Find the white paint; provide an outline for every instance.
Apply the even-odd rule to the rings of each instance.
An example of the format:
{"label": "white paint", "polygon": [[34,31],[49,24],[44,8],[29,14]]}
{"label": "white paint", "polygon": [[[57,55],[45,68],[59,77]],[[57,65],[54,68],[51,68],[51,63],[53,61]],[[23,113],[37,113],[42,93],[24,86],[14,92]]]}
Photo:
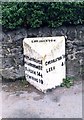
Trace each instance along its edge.
{"label": "white paint", "polygon": [[[66,71],[65,62],[65,58],[63,58],[63,54],[64,56],[65,54],[65,40],[64,36],[59,36],[61,37],[48,37],[32,38],[25,38],[23,41],[24,55],[28,56],[29,58],[33,58],[33,59],[42,61],[42,65],[38,63],[33,60],[28,60],[28,58],[24,58],[24,60],[28,63],[26,64],[25,62],[26,71],[25,69],[25,74],[27,81],[31,83],[33,85],[38,89],[42,91],[43,92],[47,90],[47,89],[51,89],[57,87],[55,86],[59,86],[62,82],[64,77],[65,79],[66,75]],[[36,69],[38,68],[33,67],[30,65],[27,64],[30,63],[37,66],[42,66],[42,70]],[[58,60],[50,64],[48,64],[48,62],[54,59],[55,61],[56,59],[57,58],[61,56],[62,58],[61,60]],[[39,82],[34,81],[37,80],[37,79],[42,79],[43,83],[42,85],[39,81],[39,80],[37,81]],[[37,72],[41,72],[39,73],[43,76],[42,77],[37,75]],[[34,77],[32,78],[28,78],[28,75]],[[27,70],[32,70],[33,72],[33,73],[29,71]],[[61,65],[63,61],[63,66],[61,66]],[[49,70],[50,68],[50,72],[48,72]],[[50,39],[50,43],[49,41]],[[49,65],[46,65],[47,64]]]}

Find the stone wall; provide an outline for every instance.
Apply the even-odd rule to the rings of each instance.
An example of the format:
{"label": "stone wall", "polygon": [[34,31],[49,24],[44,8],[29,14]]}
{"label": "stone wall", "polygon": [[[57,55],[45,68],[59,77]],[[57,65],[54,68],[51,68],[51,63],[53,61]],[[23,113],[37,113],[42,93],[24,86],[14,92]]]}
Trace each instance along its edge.
{"label": "stone wall", "polygon": [[16,79],[20,79],[24,77],[24,69],[23,52],[23,39],[27,37],[47,37],[56,36],[60,36],[62,35],[67,36],[66,43],[66,54],[67,60],[66,58],[67,76],[69,77],[73,77],[77,80],[81,79],[83,76],[83,72],[84,68],[83,65],[84,47],[84,26],[79,25],[81,26],[76,26],[64,27],[64,26],[54,29],[56,28],[47,28],[47,27],[35,29],[29,29],[21,28],[23,29],[7,32],[2,32],[2,39],[0,36],[0,42],[2,45],[2,55],[0,51],[0,57],[2,60],[2,62],[1,75],[4,80],[9,79],[15,80]]}

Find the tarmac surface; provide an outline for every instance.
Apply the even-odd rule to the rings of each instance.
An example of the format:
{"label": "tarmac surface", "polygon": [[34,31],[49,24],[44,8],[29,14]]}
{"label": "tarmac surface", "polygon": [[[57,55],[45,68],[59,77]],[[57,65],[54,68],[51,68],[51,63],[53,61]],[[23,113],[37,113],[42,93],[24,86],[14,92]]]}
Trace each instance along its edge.
{"label": "tarmac surface", "polygon": [[0,98],[0,111],[3,110],[0,113],[3,119],[4,118],[82,118],[82,92],[84,92],[82,89],[82,81],[79,81],[74,84],[74,86],[72,86],[69,88],[62,87],[58,87],[55,89],[46,93],[47,94],[42,93],[37,90],[32,86],[28,84],[23,85],[23,84],[17,81],[18,82],[6,83],[2,84],[2,90],[0,90],[0,93],[2,100]]}

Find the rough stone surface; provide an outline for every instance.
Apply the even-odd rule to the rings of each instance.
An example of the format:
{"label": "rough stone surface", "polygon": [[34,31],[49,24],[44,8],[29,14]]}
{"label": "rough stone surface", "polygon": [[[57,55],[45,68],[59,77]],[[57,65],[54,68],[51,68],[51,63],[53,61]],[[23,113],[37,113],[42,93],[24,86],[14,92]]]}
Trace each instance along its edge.
{"label": "rough stone surface", "polygon": [[67,60],[66,58],[67,72],[67,76],[76,78],[77,79],[83,78],[82,77],[84,69],[83,59],[84,53],[84,26],[79,25],[79,26],[72,27],[74,26],[68,27],[64,27],[64,26],[57,28],[47,28],[47,27],[35,29],[27,29],[23,28],[19,30],[8,32],[2,32],[2,35],[0,35],[0,58],[2,62],[2,66],[0,62],[0,73],[3,78],[8,79],[17,79],[23,77],[24,77],[24,69],[23,52],[23,40],[24,38],[35,37],[46,37],[57,36],[62,35],[67,36],[66,43],[66,54]]}

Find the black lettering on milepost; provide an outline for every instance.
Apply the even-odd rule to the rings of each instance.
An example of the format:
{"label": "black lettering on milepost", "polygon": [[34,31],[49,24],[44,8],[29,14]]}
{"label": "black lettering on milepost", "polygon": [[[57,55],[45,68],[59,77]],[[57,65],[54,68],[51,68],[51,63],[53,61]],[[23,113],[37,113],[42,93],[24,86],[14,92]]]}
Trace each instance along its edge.
{"label": "black lettering on milepost", "polygon": [[25,70],[28,71],[28,72],[41,77],[42,79],[43,77],[43,76],[41,72],[33,70],[27,67],[25,67]]}
{"label": "black lettering on milepost", "polygon": [[31,79],[37,82],[38,82],[38,79],[34,77],[29,75],[30,74],[25,74],[28,79]]}
{"label": "black lettering on milepost", "polygon": [[43,84],[43,80],[41,79],[39,79],[39,83]]}
{"label": "black lettering on milepost", "polygon": [[47,74],[48,73],[52,71],[55,70],[55,66],[54,66],[52,67],[51,67],[47,69],[46,70]]}
{"label": "black lettering on milepost", "polygon": [[39,40],[35,39],[37,40],[33,40],[30,42],[34,43],[38,43],[39,41],[39,43],[46,42],[56,42],[56,39],[51,39]]}
{"label": "black lettering on milepost", "polygon": [[26,67],[25,66],[25,70],[28,71],[28,72],[33,74],[36,75],[36,71],[33,70]]}
{"label": "black lettering on milepost", "polygon": [[36,65],[27,61],[24,61],[27,65],[37,69],[42,70],[42,66],[40,65]]}
{"label": "black lettering on milepost", "polygon": [[61,66],[64,66],[65,62],[63,62],[62,61]]}
{"label": "black lettering on milepost", "polygon": [[65,64],[62,62],[61,66],[63,66]]}
{"label": "black lettering on milepost", "polygon": [[43,80],[41,79],[36,78],[26,73],[25,76],[28,78],[26,79],[30,79],[40,83],[41,84],[43,84]]}
{"label": "black lettering on milepost", "polygon": [[42,79],[43,77],[42,73],[37,71],[37,76],[40,76]]}
{"label": "black lettering on milepost", "polygon": [[24,55],[24,59],[25,57],[26,59],[34,62],[42,65],[42,60],[39,60],[32,57],[30,57],[26,55]]}
{"label": "black lettering on milepost", "polygon": [[45,64],[46,66],[50,64],[54,63],[65,58],[65,55],[61,55],[63,56],[60,56],[56,58],[45,62]]}

